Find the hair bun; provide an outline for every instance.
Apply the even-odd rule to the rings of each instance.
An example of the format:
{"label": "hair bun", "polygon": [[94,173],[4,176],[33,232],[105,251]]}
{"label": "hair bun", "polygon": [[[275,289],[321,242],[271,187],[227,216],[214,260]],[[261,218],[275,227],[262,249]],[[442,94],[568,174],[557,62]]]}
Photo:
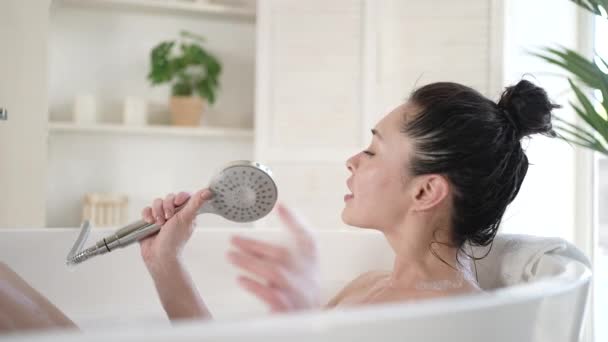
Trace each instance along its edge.
{"label": "hair bun", "polygon": [[504,110],[515,127],[517,133],[518,139],[537,133],[553,137],[556,135],[552,128],[551,119],[553,109],[560,108],[560,106],[552,103],[549,99],[545,90],[526,80],[521,80],[516,85],[507,87],[502,94],[497,106]]}

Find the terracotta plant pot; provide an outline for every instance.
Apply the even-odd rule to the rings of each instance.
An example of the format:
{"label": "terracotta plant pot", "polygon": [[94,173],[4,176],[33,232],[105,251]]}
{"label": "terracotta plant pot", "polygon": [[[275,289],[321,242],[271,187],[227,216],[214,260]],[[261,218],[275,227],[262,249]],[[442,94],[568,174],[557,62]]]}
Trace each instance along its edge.
{"label": "terracotta plant pot", "polygon": [[172,96],[170,100],[170,108],[172,125],[183,126],[199,126],[204,108],[204,100],[199,97],[193,96]]}

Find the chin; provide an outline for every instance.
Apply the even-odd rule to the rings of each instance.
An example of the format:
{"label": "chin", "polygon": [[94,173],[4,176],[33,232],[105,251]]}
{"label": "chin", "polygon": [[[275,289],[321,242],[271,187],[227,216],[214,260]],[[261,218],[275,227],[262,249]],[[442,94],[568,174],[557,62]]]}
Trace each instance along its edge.
{"label": "chin", "polygon": [[360,228],[367,229],[374,229],[372,224],[368,222],[367,221],[365,217],[360,217],[362,213],[359,213],[359,217],[356,216],[358,215],[353,215],[353,214],[352,210],[347,207],[345,207],[342,212],[341,217],[342,221],[347,225]]}

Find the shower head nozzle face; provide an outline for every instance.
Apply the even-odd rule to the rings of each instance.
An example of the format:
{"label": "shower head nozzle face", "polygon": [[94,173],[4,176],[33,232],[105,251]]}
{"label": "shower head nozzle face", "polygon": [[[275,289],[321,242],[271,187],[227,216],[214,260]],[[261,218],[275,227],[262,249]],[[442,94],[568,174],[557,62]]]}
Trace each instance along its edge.
{"label": "shower head nozzle face", "polygon": [[213,209],[206,211],[220,215],[229,220],[237,222],[251,222],[259,219],[265,216],[273,209],[278,197],[278,192],[270,170],[264,166],[258,163],[247,161],[237,161],[230,164],[221,171],[213,180],[210,185],[210,189],[215,194],[210,204]]}

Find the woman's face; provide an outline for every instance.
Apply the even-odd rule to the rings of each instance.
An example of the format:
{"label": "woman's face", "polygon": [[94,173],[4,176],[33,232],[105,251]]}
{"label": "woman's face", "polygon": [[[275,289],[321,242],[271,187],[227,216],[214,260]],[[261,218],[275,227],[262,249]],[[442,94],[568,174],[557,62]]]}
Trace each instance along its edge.
{"label": "woman's face", "polygon": [[396,108],[388,114],[375,126],[371,143],[366,150],[358,153],[347,160],[347,167],[351,173],[347,185],[352,194],[345,196],[345,207],[342,213],[342,220],[348,225],[366,228],[373,228],[382,230],[389,229],[403,220],[411,204],[411,183],[412,178],[409,174],[409,161],[413,150],[412,142],[399,130],[403,123],[403,117],[413,114],[413,106],[407,103]]}

